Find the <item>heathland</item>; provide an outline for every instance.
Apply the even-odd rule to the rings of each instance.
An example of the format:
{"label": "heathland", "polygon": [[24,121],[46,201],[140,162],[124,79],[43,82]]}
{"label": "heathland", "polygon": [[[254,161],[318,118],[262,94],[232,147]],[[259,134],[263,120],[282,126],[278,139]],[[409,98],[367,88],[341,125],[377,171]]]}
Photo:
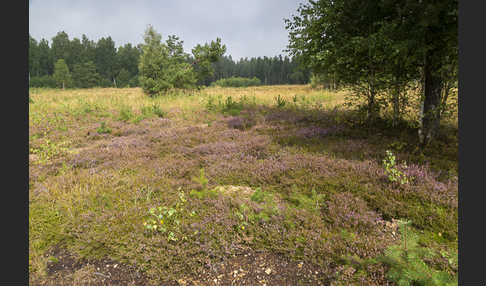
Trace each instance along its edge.
{"label": "heathland", "polygon": [[392,126],[391,121],[381,120],[371,125],[358,113],[345,106],[346,90],[332,91],[314,89],[307,85],[282,85],[239,88],[208,87],[198,91],[154,97],[144,95],[141,88],[41,89],[31,88],[29,102],[29,262],[30,283],[37,285],[149,285],[241,285],[381,285],[414,281],[427,285],[457,284],[458,190],[457,172],[458,166],[457,109],[443,120],[437,139],[424,149],[418,147],[416,110],[410,110],[400,124]]}

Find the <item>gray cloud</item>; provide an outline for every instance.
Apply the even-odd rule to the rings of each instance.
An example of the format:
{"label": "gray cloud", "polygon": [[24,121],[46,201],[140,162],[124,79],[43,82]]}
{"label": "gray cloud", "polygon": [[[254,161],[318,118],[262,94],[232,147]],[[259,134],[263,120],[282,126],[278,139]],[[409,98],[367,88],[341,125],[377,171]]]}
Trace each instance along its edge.
{"label": "gray cloud", "polygon": [[198,43],[204,43],[219,37],[227,47],[227,54],[231,54],[235,60],[241,57],[270,56],[283,54],[288,41],[288,34],[285,29],[284,18],[290,18],[295,12],[301,0],[248,0],[244,1],[212,0],[199,1],[195,0],[176,0],[154,1],[149,0],[133,1],[110,0],[96,1],[92,0],[76,1],[35,0],[30,2],[29,9],[29,33],[37,40],[44,38],[50,40],[58,32],[64,30],[71,38],[75,37],[80,38],[83,33],[95,41],[102,37],[111,36],[117,46],[127,43],[137,44],[143,41],[143,32],[150,23],[166,39],[168,34],[174,34],[180,37],[184,42],[184,47],[187,52]]}

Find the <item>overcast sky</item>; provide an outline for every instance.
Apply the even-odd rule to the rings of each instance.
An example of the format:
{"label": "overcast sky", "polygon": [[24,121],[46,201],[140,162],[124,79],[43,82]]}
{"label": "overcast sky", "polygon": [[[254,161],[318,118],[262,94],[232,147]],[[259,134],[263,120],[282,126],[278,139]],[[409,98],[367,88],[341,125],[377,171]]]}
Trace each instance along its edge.
{"label": "overcast sky", "polygon": [[184,47],[187,53],[198,43],[205,43],[220,37],[227,48],[227,55],[231,55],[234,60],[244,57],[273,56],[284,53],[288,40],[288,33],[285,27],[284,18],[289,18],[296,13],[297,6],[305,0],[147,0],[135,1],[131,0],[29,0],[29,34],[37,40],[44,38],[50,42],[57,32],[64,31],[69,35],[70,39],[76,37],[81,39],[82,34],[86,34],[89,39],[96,41],[102,37],[111,36],[117,47],[128,43],[137,44],[143,42],[143,33],[149,24],[153,25],[157,32],[162,34],[163,40],[167,39],[167,35],[174,34],[184,41]]}

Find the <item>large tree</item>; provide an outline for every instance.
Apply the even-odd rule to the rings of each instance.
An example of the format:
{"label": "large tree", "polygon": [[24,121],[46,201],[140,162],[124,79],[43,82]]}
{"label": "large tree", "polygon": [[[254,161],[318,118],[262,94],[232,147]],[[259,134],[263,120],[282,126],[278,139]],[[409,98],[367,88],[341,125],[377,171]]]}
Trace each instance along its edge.
{"label": "large tree", "polygon": [[95,53],[95,60],[94,62],[98,71],[102,77],[106,82],[114,82],[114,78],[116,70],[116,51],[115,44],[111,37],[106,38],[102,37],[98,41],[96,45],[94,55]]}
{"label": "large tree", "polygon": [[212,64],[218,61],[226,51],[226,46],[221,44],[221,39],[217,37],[216,41],[211,41],[211,43],[202,45],[198,44],[192,49],[192,53],[195,61],[193,62],[195,71],[196,71],[199,84],[209,85],[209,78],[213,75],[214,71]]}
{"label": "large tree", "polygon": [[56,34],[52,39],[51,49],[53,58],[52,57],[53,63],[56,63],[59,59],[63,59],[68,66],[68,67],[72,68],[71,55],[72,54],[71,49],[71,45],[68,34],[66,32],[62,31]]}
{"label": "large tree", "polygon": [[425,145],[433,138],[439,127],[441,98],[445,71],[456,70],[450,65],[457,62],[457,0],[433,1],[384,0],[380,1],[338,0],[325,0],[311,1],[300,5],[297,11],[298,15],[286,20],[286,27],[289,31],[289,51],[294,55],[300,56],[306,64],[316,73],[323,73],[353,87],[362,87],[368,103],[368,114],[372,117],[377,116],[377,94],[392,91],[392,100],[397,113],[400,90],[409,82],[423,80],[423,113],[419,135],[421,143]]}
{"label": "large tree", "polygon": [[89,62],[75,64],[73,69],[72,76],[75,86],[79,88],[89,88],[97,86],[99,84],[100,76],[96,71],[96,65],[91,61],[87,61]]}
{"label": "large tree", "polygon": [[[189,54],[185,53],[183,49],[183,41],[173,35],[169,36],[165,43],[162,42],[162,36],[150,25],[145,32],[144,37],[144,43],[142,46],[142,52],[139,65],[140,81],[143,90],[151,96],[165,92],[171,89],[178,88],[186,89],[196,87],[198,79],[201,81],[212,73],[211,63],[216,62],[225,50],[225,45],[221,46],[220,39],[217,40],[203,46],[197,45],[193,50],[194,59],[191,59]],[[201,70],[195,70],[194,66],[198,66]]]}

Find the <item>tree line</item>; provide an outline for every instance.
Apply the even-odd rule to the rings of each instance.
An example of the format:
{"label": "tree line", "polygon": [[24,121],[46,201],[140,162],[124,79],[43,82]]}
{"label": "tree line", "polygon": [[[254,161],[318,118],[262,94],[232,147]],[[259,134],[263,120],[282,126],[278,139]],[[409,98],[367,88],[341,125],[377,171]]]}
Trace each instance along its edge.
{"label": "tree line", "polygon": [[222,79],[233,77],[252,78],[254,77],[260,80],[261,83],[265,85],[288,84],[304,84],[309,82],[310,74],[310,69],[304,67],[298,58],[290,58],[287,56],[282,57],[282,55],[271,57],[266,56],[262,57],[242,58],[235,62],[230,55],[221,57],[214,65],[215,70],[214,75],[207,80],[206,84]]}
{"label": "tree line", "polygon": [[[29,34],[29,86],[34,87],[83,88],[96,87],[132,87],[141,85],[139,67],[141,57],[143,53],[143,43],[136,45],[130,43],[117,47],[111,37],[103,37],[95,42],[83,34],[81,39],[75,37],[70,39],[66,32],[60,31],[49,41],[43,38],[38,41]],[[225,78],[235,77],[258,78],[262,84],[272,85],[277,84],[300,84],[308,82],[310,75],[309,69],[302,68],[301,63],[293,58],[286,56],[243,58],[235,62],[231,56],[222,55],[208,63],[213,73],[200,74],[197,80],[198,84],[209,86],[213,82]],[[201,73],[208,70],[208,66],[204,67],[200,64],[193,67]],[[185,61],[191,65],[195,60],[195,55],[189,55]],[[172,39],[174,45],[179,45],[181,49],[182,42],[178,43],[178,37]]]}
{"label": "tree line", "polygon": [[138,86],[138,66],[141,50],[139,46],[134,46],[129,43],[116,48],[115,43],[111,37],[102,37],[96,42],[89,40],[87,36],[83,34],[81,39],[75,37],[71,40],[66,32],[62,31],[56,34],[49,43],[46,39],[36,40],[29,35],[29,85],[39,87],[60,87],[59,81],[56,82],[55,71],[58,66],[58,76],[65,75],[64,83],[66,87],[75,87],[84,88],[98,86],[107,87],[118,86],[116,87],[134,86]]}

